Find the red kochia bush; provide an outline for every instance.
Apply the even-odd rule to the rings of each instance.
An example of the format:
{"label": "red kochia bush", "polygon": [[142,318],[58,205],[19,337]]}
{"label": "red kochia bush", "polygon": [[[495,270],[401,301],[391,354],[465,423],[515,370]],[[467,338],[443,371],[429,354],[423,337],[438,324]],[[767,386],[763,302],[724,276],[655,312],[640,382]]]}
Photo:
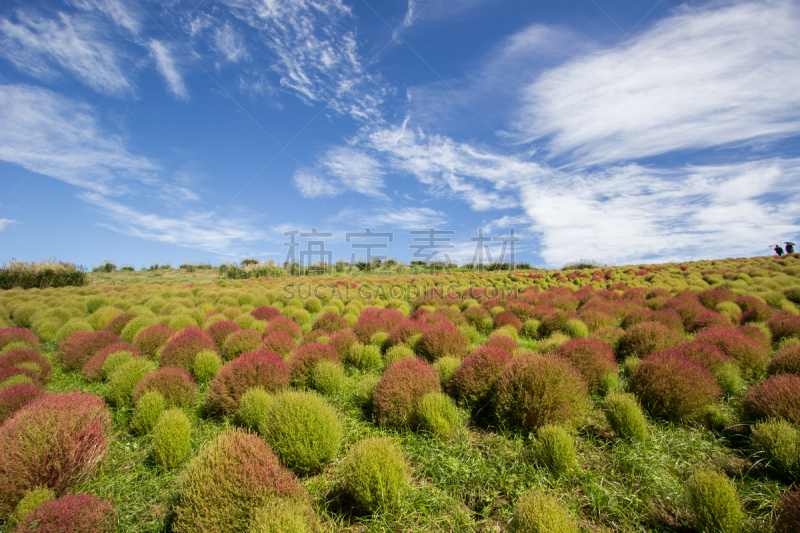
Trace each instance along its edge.
{"label": "red kochia bush", "polygon": [[344,317],[332,312],[327,312],[317,318],[312,327],[312,330],[322,330],[328,333],[332,333],[336,331],[347,329],[349,328],[349,323]]}
{"label": "red kochia bush", "polygon": [[299,387],[308,386],[311,375],[314,369],[318,363],[324,360],[328,360],[338,363],[340,360],[338,353],[332,346],[320,343],[311,343],[297,349],[289,361],[290,376],[292,385]]}
{"label": "red kochia bush", "polygon": [[132,399],[135,404],[146,392],[157,391],[163,396],[167,407],[185,407],[190,406],[194,403],[197,387],[195,381],[189,373],[180,367],[165,367],[145,375],[135,386],[132,392]]}
{"label": "red kochia bush", "polygon": [[222,360],[229,361],[238,357],[242,354],[260,349],[262,346],[262,338],[258,331],[250,329],[245,329],[236,332],[230,335],[225,342],[222,349]]}
{"label": "red kochia bush", "polygon": [[522,323],[516,315],[510,311],[502,311],[495,316],[494,321],[494,327],[499,328],[508,325],[512,326],[518,333],[522,327]]}
{"label": "red kochia bush", "polygon": [[508,336],[504,335],[498,335],[488,339],[484,346],[490,348],[498,348],[503,350],[509,353],[509,354],[513,354],[519,347],[518,343]]}
{"label": "red kochia bush", "polygon": [[769,418],[778,418],[783,419],[793,424],[800,424],[800,376],[784,374],[779,374],[767,378],[760,383],[750,388],[742,399],[741,405],[742,415],[745,421],[753,422]]}
{"label": "red kochia bush", "polygon": [[431,363],[432,363],[444,357],[461,357],[465,353],[469,346],[469,340],[464,333],[459,330],[455,325],[448,321],[437,324],[431,326],[424,331],[417,345],[417,350],[421,356]]}
{"label": "red kochia bush", "polygon": [[684,333],[684,324],[682,319],[678,313],[671,309],[660,309],[651,313],[649,321],[656,322],[661,324],[679,333]]}
{"label": "red kochia bush", "polygon": [[596,340],[575,338],[567,341],[559,346],[555,351],[556,355],[570,361],[579,372],[591,391],[595,391],[599,389],[602,377],[609,372],[617,372],[617,363],[611,348],[608,344]]}
{"label": "red kochia bush", "polygon": [[296,347],[296,343],[294,339],[286,333],[280,332],[275,332],[265,337],[263,341],[263,349],[268,352],[273,352],[285,359]]}
{"label": "red kochia bush", "polygon": [[163,367],[172,366],[178,366],[189,372],[192,372],[195,356],[201,351],[206,350],[217,351],[217,347],[212,338],[207,332],[196,326],[188,326],[181,331],[170,338],[162,350],[159,359],[159,365]]}
{"label": "red kochia bush", "polygon": [[385,308],[379,312],[379,317],[384,325],[384,331],[389,332],[394,327],[401,322],[406,319],[405,315],[400,311],[396,309],[392,308]]}
{"label": "red kochia bush", "polygon": [[800,376],[800,344],[790,344],[782,347],[768,365],[766,371],[768,375],[785,374],[790,374]]}
{"label": "red kochia bush", "polygon": [[145,358],[152,360],[157,359],[157,351],[163,347],[171,336],[175,333],[174,330],[163,324],[156,324],[147,327],[139,331],[134,338],[132,343]]}
{"label": "red kochia bush", "polygon": [[746,324],[754,322],[766,322],[778,313],[776,310],[766,305],[763,302],[759,302],[759,304],[754,306],[743,312],[739,320],[741,324]]}
{"label": "red kochia bush", "polygon": [[0,354],[0,369],[13,367],[25,363],[33,363],[40,369],[35,373],[40,377],[38,381],[42,384],[46,384],[50,381],[51,371],[51,364],[45,357],[35,350],[24,348],[10,350],[4,354]]}
{"label": "red kochia bush", "polygon": [[733,301],[742,311],[742,312],[746,312],[752,308],[765,305],[763,301],[756,297],[748,295],[736,297]]}
{"label": "red kochia bush", "polygon": [[723,288],[719,288],[717,289],[710,289],[702,291],[697,294],[698,299],[705,307],[713,311],[719,303],[732,301],[736,298],[736,294],[731,290]]}
{"label": "red kochia bush", "polygon": [[127,351],[138,357],[142,356],[135,347],[123,341],[120,341],[103,348],[96,353],[91,359],[84,364],[81,370],[89,381],[97,381],[102,379],[102,367],[108,356],[119,351]]}
{"label": "red kochia bush", "polygon": [[654,416],[675,420],[683,420],[696,414],[706,405],[713,403],[721,394],[715,377],[704,366],[673,351],[664,351],[647,357],[636,368],[630,378],[629,386],[645,409]]}
{"label": "red kochia bush", "polygon": [[362,311],[362,314],[354,325],[353,330],[360,342],[365,344],[369,343],[372,336],[376,333],[381,331],[385,331],[385,326],[379,317],[374,314],[364,314]]}
{"label": "red kochia bush", "polygon": [[119,336],[110,332],[104,331],[93,332],[87,331],[78,331],[65,340],[59,343],[57,351],[57,355],[66,368],[72,370],[76,370],[81,369],[86,362],[101,349],[107,346],[121,341]]}
{"label": "red kochia bush", "polygon": [[627,312],[620,325],[623,329],[627,329],[634,325],[648,321],[654,312],[650,309],[646,308],[636,308]]}
{"label": "red kochia bush", "polygon": [[116,512],[112,505],[93,496],[84,494],[65,495],[58,499],[49,501],[39,506],[28,515],[25,520],[14,529],[14,533],[111,533],[114,529],[116,518]]}
{"label": "red kochia bush", "polygon": [[794,337],[800,339],[800,315],[782,314],[778,314],[769,319],[767,325],[772,333],[773,341],[778,342],[785,338]]}
{"label": "red kochia bush", "polygon": [[800,486],[795,485],[785,492],[781,500],[778,510],[777,516],[776,533],[797,533],[800,529]]}
{"label": "red kochia bush", "polygon": [[577,316],[560,310],[546,315],[542,317],[540,326],[538,330],[538,336],[544,338],[549,336],[553,333],[564,329],[568,320]]}
{"label": "red kochia bush", "polygon": [[38,486],[47,486],[59,495],[94,472],[104,456],[111,433],[111,421],[109,409],[102,399],[87,393],[71,393],[46,395],[22,408],[17,414],[0,427],[0,492],[0,520],[6,520],[26,491]]}
{"label": "red kochia bush", "polygon": [[0,351],[7,345],[14,342],[25,342],[34,348],[38,346],[38,339],[34,333],[26,329],[17,327],[11,327],[7,328],[0,328]]}
{"label": "red kochia bush", "polygon": [[10,367],[8,368],[0,368],[0,383],[1,383],[10,378],[19,375],[24,375],[30,378],[31,382],[38,386],[43,386],[37,373],[34,372],[26,368],[18,367]]}
{"label": "red kochia bush", "polygon": [[380,379],[373,388],[373,414],[376,421],[382,425],[399,426],[407,423],[416,424],[416,409],[419,402],[424,395],[430,392],[440,392],[441,388],[439,375],[433,367],[424,361],[416,358],[404,358],[389,364]]}
{"label": "red kochia bush", "polygon": [[351,346],[357,343],[358,339],[351,329],[346,329],[335,332],[328,338],[328,344],[334,348],[341,359],[349,352]]}
{"label": "red kochia bush", "polygon": [[742,325],[736,329],[759,344],[766,350],[770,351],[772,347],[772,343],[770,338],[768,338],[766,333],[756,326],[748,325]]}
{"label": "red kochia bush", "polygon": [[675,353],[696,362],[700,364],[714,374],[726,363],[731,363],[735,365],[736,361],[726,355],[713,345],[695,341],[682,344],[670,349],[657,352],[651,356],[667,353]]}
{"label": "red kochia bush", "polygon": [[40,387],[30,383],[24,383],[12,386],[0,391],[0,425],[12,416],[20,409],[26,405],[39,398],[44,392]]}
{"label": "red kochia bush", "polygon": [[488,400],[495,380],[502,372],[512,359],[508,352],[499,348],[483,346],[472,351],[456,369],[447,384],[449,393],[453,396],[463,405],[478,405]]}
{"label": "red kochia bush", "polygon": [[729,319],[722,314],[712,311],[705,311],[695,316],[688,324],[686,329],[690,332],[696,332],[700,330],[715,327],[733,327]]}
{"label": "red kochia bush", "polygon": [[677,297],[667,300],[661,309],[671,309],[678,313],[685,325],[689,323],[699,314],[707,310],[698,301],[694,300],[688,300]]}
{"label": "red kochia bush", "polygon": [[298,347],[307,345],[314,342],[318,342],[325,343],[329,337],[330,334],[327,331],[320,329],[316,330],[313,330],[303,335],[299,343],[297,343]]}
{"label": "red kochia bush", "polygon": [[468,323],[477,328],[480,327],[484,319],[491,317],[490,313],[480,306],[474,305],[469,307],[462,312],[463,317],[467,320]]}
{"label": "red kochia bush", "polygon": [[267,337],[270,333],[281,332],[286,333],[296,340],[302,338],[302,330],[300,326],[292,320],[283,316],[273,318],[269,321],[262,332],[262,336]]}
{"label": "red kochia bush", "polygon": [[213,414],[233,414],[237,411],[241,397],[250,387],[259,387],[268,392],[273,393],[283,389],[287,386],[289,379],[289,371],[285,362],[277,355],[259,350],[245,354],[221,367],[210,384],[206,405],[206,409]]}
{"label": "red kochia bush", "polygon": [[413,336],[420,334],[427,328],[426,324],[416,320],[407,319],[401,322],[390,331],[387,343],[387,347],[393,347],[404,343]]}
{"label": "red kochia bush", "polygon": [[624,359],[630,356],[644,357],[652,353],[675,346],[681,342],[683,336],[661,324],[653,322],[644,322],[631,327],[620,337],[617,349],[617,353],[620,358]]}
{"label": "red kochia bush", "polygon": [[221,352],[223,346],[228,337],[234,333],[240,331],[240,326],[235,322],[231,320],[220,320],[213,323],[206,328],[207,331],[214,341],[219,351]]}
{"label": "red kochia bush", "polygon": [[515,357],[495,381],[492,400],[497,418],[511,426],[519,426],[529,429],[537,428],[547,424],[574,424],[589,405],[589,396],[586,384],[572,364],[558,356],[532,353]]}
{"label": "red kochia bush", "polygon": [[107,331],[119,336],[125,327],[132,319],[136,317],[135,313],[125,312],[114,317],[105,324],[102,329],[103,331]]}
{"label": "red kochia bush", "polygon": [[257,319],[257,320],[268,321],[280,315],[280,311],[276,308],[272,307],[262,306],[251,311],[250,315]]}
{"label": "red kochia bush", "polygon": [[698,342],[712,344],[725,354],[734,359],[744,374],[751,375],[763,373],[769,360],[768,351],[758,343],[741,332],[731,328],[717,328],[702,329],[694,339]]}

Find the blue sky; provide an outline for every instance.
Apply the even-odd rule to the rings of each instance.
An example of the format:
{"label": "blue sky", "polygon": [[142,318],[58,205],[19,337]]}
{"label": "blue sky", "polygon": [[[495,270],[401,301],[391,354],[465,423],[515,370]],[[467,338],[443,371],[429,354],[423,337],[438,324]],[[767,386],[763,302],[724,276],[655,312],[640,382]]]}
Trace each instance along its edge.
{"label": "blue sky", "polygon": [[[8,0],[0,8],[0,260],[41,260],[51,256],[89,266],[108,259],[141,267],[155,262],[236,261],[246,257],[284,261],[288,230],[330,232],[324,243],[334,259],[365,256],[353,243],[386,243],[389,248],[373,251],[408,262],[414,254],[409,230],[452,230],[450,259],[464,261],[474,257],[478,227],[488,236],[517,235],[515,260],[553,268],[580,257],[618,264],[764,255],[769,243],[797,239],[800,220],[800,2],[754,2],[421,0],[258,0],[190,1],[74,0],[46,2]],[[346,239],[347,232],[393,232],[394,239]],[[489,246],[495,260],[502,242]]]}

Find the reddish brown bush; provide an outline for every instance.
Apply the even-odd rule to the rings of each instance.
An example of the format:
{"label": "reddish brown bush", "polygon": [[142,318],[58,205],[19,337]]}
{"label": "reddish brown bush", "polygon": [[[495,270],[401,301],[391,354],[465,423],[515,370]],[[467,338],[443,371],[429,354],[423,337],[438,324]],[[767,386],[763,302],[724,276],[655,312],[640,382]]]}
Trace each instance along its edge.
{"label": "reddish brown bush", "polygon": [[[384,326],[384,331],[389,332],[397,325],[406,319],[405,315],[399,310],[392,308],[385,308],[380,311],[379,317]],[[461,318],[459,313],[455,311],[459,316],[459,320]]]}
{"label": "reddish brown bush", "polygon": [[44,386],[40,379],[39,375],[31,370],[26,368],[16,367],[10,367],[6,368],[0,368],[0,383],[2,383],[8,379],[18,375],[24,375],[31,379],[32,383],[38,386]]}
{"label": "reddish brown bush", "polygon": [[39,398],[44,392],[39,386],[29,383],[17,384],[0,391],[0,426],[20,409],[26,405]]}
{"label": "reddish brown bush", "polygon": [[290,336],[283,332],[276,332],[264,337],[263,346],[264,351],[275,353],[285,359],[296,347],[296,341]]}
{"label": "reddish brown bush", "polygon": [[358,320],[353,327],[353,331],[361,343],[368,344],[372,336],[376,333],[381,331],[385,331],[385,326],[379,317],[374,314],[364,314],[363,311]]}
{"label": "reddish brown bush", "polygon": [[725,354],[734,359],[745,375],[754,375],[763,373],[769,360],[768,352],[758,343],[737,330],[730,328],[709,328],[700,331],[694,339],[698,342],[712,344]]}
{"label": "reddish brown bush", "polygon": [[791,344],[782,347],[769,363],[766,369],[767,375],[788,374],[800,376],[800,344]]}
{"label": "reddish brown bush", "polygon": [[621,296],[622,299],[629,300],[643,299],[645,296],[645,290],[641,288],[632,288],[625,291]]}
{"label": "reddish brown bush", "polygon": [[736,297],[733,301],[744,313],[752,308],[765,305],[763,301],[756,297],[748,295]]}
{"label": "reddish brown bush", "polygon": [[509,311],[502,311],[495,316],[494,321],[494,327],[499,328],[505,326],[512,326],[518,333],[522,327],[522,323],[518,317],[513,313]]}
{"label": "reddish brown bush", "polygon": [[777,516],[776,533],[797,533],[800,529],[800,486],[795,485],[785,492],[778,507]]}
{"label": "reddish brown bush", "polygon": [[0,355],[0,369],[15,367],[19,365],[31,363],[35,365],[39,369],[35,373],[37,374],[39,383],[44,384],[49,383],[51,375],[51,363],[42,355],[34,349],[19,348],[21,349],[14,349]]}
{"label": "reddish brown bush", "polygon": [[657,352],[651,356],[667,353],[679,354],[684,357],[700,364],[713,373],[716,373],[724,364],[728,363],[737,364],[734,360],[719,350],[716,346],[702,342],[692,341],[692,342],[681,344],[673,348],[666,350]]}
{"label": "reddish brown bush", "polygon": [[146,393],[152,391],[158,391],[164,399],[167,407],[187,407],[194,404],[197,386],[195,381],[190,374],[180,367],[164,367],[146,375],[133,387],[132,398],[134,405]]}
{"label": "reddish brown bush", "polygon": [[265,306],[261,306],[261,307],[254,309],[249,314],[258,320],[265,321],[269,321],[278,316],[280,316],[280,312],[277,308]]}
{"label": "reddish brown bush", "polygon": [[612,347],[612,350],[616,351],[615,347],[618,345],[619,340],[625,332],[620,328],[612,326],[613,327],[606,327],[595,331],[590,334],[589,338],[593,340],[598,340],[607,344]]}
{"label": "reddish brown bush", "polygon": [[567,341],[556,348],[555,354],[570,362],[579,372],[591,392],[600,389],[601,379],[607,372],[617,372],[617,363],[610,346],[597,340],[575,338]]}
{"label": "reddish brown bush", "polygon": [[262,338],[258,331],[250,329],[245,329],[232,333],[225,342],[221,353],[223,361],[230,361],[235,359],[244,353],[259,350],[262,346]]}
{"label": "reddish brown bush", "polygon": [[688,300],[677,297],[666,301],[661,309],[671,309],[678,313],[685,325],[689,323],[699,314],[707,310],[698,301],[694,300]]}
{"label": "reddish brown bush", "polygon": [[167,326],[162,324],[156,324],[147,327],[138,332],[134,338],[132,343],[143,356],[151,360],[156,360],[158,357],[158,350],[163,348],[168,340],[175,332]]}
{"label": "reddish brown bush", "polygon": [[636,308],[627,312],[620,325],[623,329],[628,329],[634,325],[649,321],[653,313],[652,309],[644,308]]}
{"label": "reddish brown bush", "polygon": [[297,345],[298,347],[307,345],[315,342],[326,343],[330,335],[327,331],[320,329],[309,332],[305,334]]}
{"label": "reddish brown bush", "polygon": [[289,360],[290,378],[292,385],[299,387],[303,387],[308,386],[311,375],[315,367],[320,361],[327,360],[339,363],[340,361],[337,351],[330,345],[319,343],[312,343],[297,349]]}
{"label": "reddish brown bush", "polygon": [[742,325],[737,328],[737,330],[758,343],[760,345],[767,351],[771,351],[772,347],[772,342],[765,332],[760,329],[759,327],[750,325]]}
{"label": "reddish brown bush", "polygon": [[423,396],[430,392],[440,392],[441,388],[439,375],[433,367],[424,361],[416,358],[404,358],[389,364],[387,368],[373,389],[373,408],[375,420],[381,425],[400,426],[408,423],[416,425],[416,407]]}
{"label": "reddish brown bush", "polygon": [[800,424],[800,380],[800,376],[785,374],[779,374],[767,378],[758,384],[748,389],[741,402],[742,418],[749,423],[769,418],[778,418],[783,419],[793,424]]}
{"label": "reddish brown bush", "polygon": [[340,330],[349,329],[349,323],[344,317],[332,312],[327,312],[317,318],[312,327],[312,330],[322,330],[328,333],[332,333]]}
{"label": "reddish brown bush", "polygon": [[449,394],[456,398],[461,405],[478,405],[489,400],[493,384],[496,379],[510,362],[512,358],[507,351],[494,347],[483,346],[472,351],[455,370],[447,385]]}
{"label": "reddish brown bush", "polygon": [[537,333],[540,338],[545,338],[558,331],[564,331],[568,320],[578,317],[574,313],[570,313],[563,311],[556,311],[555,313],[551,313],[543,317]]}
{"label": "reddish brown bush", "polygon": [[700,330],[715,327],[733,327],[733,326],[728,318],[721,314],[713,311],[705,311],[695,316],[687,325],[687,330],[690,332],[696,332]]}
{"label": "reddish brown bush", "polygon": [[666,418],[672,420],[683,420],[698,414],[703,407],[713,403],[722,393],[713,374],[701,364],[691,360],[673,351],[664,351],[645,358],[636,368],[630,378],[629,383],[631,390],[638,398],[643,407],[653,416]]}
{"label": "reddish brown bush", "polygon": [[302,338],[302,330],[300,326],[289,318],[283,316],[279,316],[270,320],[265,327],[261,335],[265,337],[276,332],[282,332],[287,334],[296,340]]}
{"label": "reddish brown bush", "polygon": [[35,508],[14,531],[14,533],[109,533],[115,530],[116,512],[112,505],[93,496],[84,494],[65,495],[55,500],[49,501]]}
{"label": "reddish brown bush", "polygon": [[767,325],[772,333],[773,341],[775,342],[779,342],[785,338],[788,338],[792,337],[800,339],[800,315],[783,314],[783,313],[774,316],[768,320]]}
{"label": "reddish brown bush", "polygon": [[328,344],[335,349],[340,359],[342,359],[349,351],[351,346],[357,343],[358,339],[351,329],[347,329],[345,330],[341,330],[334,333],[328,338]]}
{"label": "reddish brown bush", "polygon": [[710,289],[699,292],[697,295],[698,300],[708,309],[713,311],[719,303],[732,301],[736,298],[736,294],[731,290],[723,288],[717,288],[715,289]]}
{"label": "reddish brown bush", "polygon": [[654,352],[667,349],[675,346],[682,341],[682,336],[676,332],[659,323],[651,322],[643,322],[629,328],[620,338],[617,347],[617,353],[620,359],[624,359],[630,356],[634,356],[642,358]]}
{"label": "reddish brown bush", "polygon": [[273,393],[283,389],[287,386],[289,379],[289,370],[285,362],[278,355],[260,351],[254,351],[243,355],[221,367],[211,382],[205,407],[209,413],[231,415],[236,413],[242,395],[251,387],[260,387],[268,392]]}
{"label": "reddish brown bush", "polygon": [[469,339],[455,325],[448,321],[433,325],[426,329],[423,333],[417,345],[417,350],[420,356],[432,363],[444,357],[460,357],[464,355],[469,346]]}
{"label": "reddish brown bush", "polygon": [[125,327],[132,319],[136,317],[135,313],[125,312],[116,316],[107,322],[103,327],[103,331],[107,331],[119,336],[122,332]]}
{"label": "reddish brown bush", "polygon": [[87,478],[99,465],[105,453],[111,433],[111,420],[109,410],[102,399],[87,393],[71,393],[46,395],[25,406],[0,427],[0,485],[3,489],[0,493],[0,520],[6,520],[26,491],[38,486],[46,486],[60,495],[77,483]]}
{"label": "reddish brown bush", "polygon": [[507,352],[511,354],[520,347],[519,346],[518,343],[511,338],[505,335],[498,335],[488,339],[484,346],[488,348],[498,348]]}
{"label": "reddish brown bush", "polygon": [[422,322],[408,319],[403,321],[397,325],[390,331],[387,343],[387,347],[393,347],[404,343],[413,336],[421,334],[426,329],[426,325]]}
{"label": "reddish brown bush", "polygon": [[217,347],[212,338],[207,332],[196,326],[188,326],[181,331],[170,338],[162,350],[159,359],[159,365],[163,367],[172,366],[178,366],[189,372],[192,371],[195,356],[201,351],[206,350],[217,351]]}
{"label": "reddish brown bush", "polygon": [[121,351],[126,351],[140,357],[141,355],[135,347],[123,341],[120,341],[103,348],[96,353],[81,369],[82,372],[89,381],[99,381],[102,377],[102,367],[109,355]]}
{"label": "reddish brown bush", "polygon": [[469,324],[477,328],[479,328],[484,320],[491,317],[490,313],[481,307],[482,306],[473,305],[462,312],[463,317],[466,319]]}
{"label": "reddish brown bush", "polygon": [[507,425],[532,429],[551,423],[568,425],[576,423],[590,403],[587,386],[577,370],[567,361],[557,356],[532,353],[515,357],[495,381],[492,400],[497,417]]}
{"label": "reddish brown bush", "polygon": [[9,327],[7,328],[0,328],[0,351],[9,344],[15,342],[24,342],[28,344],[33,348],[38,347],[38,339],[34,333],[26,329],[17,327]]}
{"label": "reddish brown bush", "polygon": [[230,335],[241,330],[240,326],[235,322],[231,320],[220,320],[213,323],[206,328],[206,330],[212,338],[218,349],[221,352],[226,340],[227,340]]}
{"label": "reddish brown bush", "polygon": [[532,311],[532,306],[524,302],[520,301],[511,301],[506,308],[506,311],[513,313],[522,323],[529,318]]}
{"label": "reddish brown bush", "polygon": [[766,322],[778,313],[776,310],[759,301],[760,303],[750,308],[741,315],[740,320],[740,324],[746,324],[754,322]]}
{"label": "reddish brown bush", "polygon": [[59,343],[56,355],[65,367],[70,370],[80,370],[86,362],[101,349],[105,347],[120,341],[120,337],[112,333],[105,331],[94,332],[86,331],[78,331],[65,340]]}
{"label": "reddish brown bush", "polygon": [[586,325],[590,332],[593,332],[603,328],[611,326],[614,322],[614,316],[592,308],[583,308],[579,311],[578,316],[582,322]]}
{"label": "reddish brown bush", "polygon": [[675,311],[670,309],[661,309],[653,312],[650,316],[650,321],[660,323],[672,330],[682,334],[684,331],[684,326],[683,321],[679,314]]}

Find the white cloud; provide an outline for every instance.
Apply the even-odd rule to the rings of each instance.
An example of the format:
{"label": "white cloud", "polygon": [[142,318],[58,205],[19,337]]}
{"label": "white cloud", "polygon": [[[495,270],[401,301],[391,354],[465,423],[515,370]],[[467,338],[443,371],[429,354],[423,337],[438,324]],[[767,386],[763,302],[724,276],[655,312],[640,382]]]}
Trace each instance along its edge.
{"label": "white cloud", "polygon": [[11,219],[1,218],[0,218],[0,231],[4,231],[7,227],[12,227],[20,222]]}
{"label": "white cloud", "polygon": [[73,0],[72,4],[81,9],[88,11],[99,11],[111,18],[116,25],[127,30],[134,35],[138,35],[140,31],[141,23],[138,16],[129,11],[126,5],[118,0]]}
{"label": "white cloud", "polygon": [[383,178],[384,173],[379,162],[361,151],[348,147],[340,147],[329,151],[324,155],[322,163],[330,175],[337,177],[343,185],[354,191],[366,195],[386,199],[385,195],[380,191],[384,186]]}
{"label": "white cloud", "polygon": [[151,40],[148,45],[155,60],[157,69],[164,79],[171,94],[176,98],[184,101],[189,99],[189,95],[181,75],[177,69],[171,51],[162,43],[155,40]]}
{"label": "white cloud", "polygon": [[370,210],[346,210],[337,215],[334,220],[353,224],[358,227],[371,228],[374,232],[376,228],[397,229],[395,228],[417,230],[440,226],[446,223],[448,219],[446,213],[425,207],[412,207],[400,208],[389,206],[374,208]]}
{"label": "white cloud", "polygon": [[771,138],[796,134],[800,129],[800,43],[796,31],[800,24],[800,9],[796,2],[774,1],[740,3],[719,8],[684,7],[625,45],[579,57],[547,72],[526,88],[521,116],[517,124],[520,141],[541,140],[553,155],[567,155],[579,164],[598,164],[630,160],[685,149],[693,150],[747,141],[759,137]]}
{"label": "white cloud", "polygon": [[213,37],[215,49],[224,55],[228,61],[235,63],[242,61],[248,61],[250,58],[241,36],[236,32],[230,24],[226,22],[221,28],[215,28]]}
{"label": "white cloud", "polygon": [[17,11],[18,24],[6,19],[0,19],[0,31],[2,35],[0,42],[1,53],[19,69],[35,77],[46,80],[55,79],[58,75],[57,66],[71,73],[92,89],[103,94],[121,95],[131,92],[132,88],[120,68],[119,53],[108,42],[100,25],[87,18],[75,18],[60,12],[57,19],[44,19]]}
{"label": "white cloud", "polygon": [[334,196],[342,192],[338,187],[329,181],[310,171],[303,169],[299,169],[295,171],[292,179],[295,186],[303,197],[310,198],[327,197]]}

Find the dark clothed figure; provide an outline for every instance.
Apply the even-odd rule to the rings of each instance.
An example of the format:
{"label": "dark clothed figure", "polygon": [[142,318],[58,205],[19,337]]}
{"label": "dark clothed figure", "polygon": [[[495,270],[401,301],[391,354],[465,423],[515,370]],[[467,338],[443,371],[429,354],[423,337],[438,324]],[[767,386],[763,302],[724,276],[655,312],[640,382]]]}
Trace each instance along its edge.
{"label": "dark clothed figure", "polygon": [[778,256],[782,256],[784,252],[783,248],[778,245],[776,245],[774,249],[775,252]]}
{"label": "dark clothed figure", "polygon": [[786,246],[786,252],[787,254],[791,254],[794,253],[794,249],[792,244],[787,243]]}

